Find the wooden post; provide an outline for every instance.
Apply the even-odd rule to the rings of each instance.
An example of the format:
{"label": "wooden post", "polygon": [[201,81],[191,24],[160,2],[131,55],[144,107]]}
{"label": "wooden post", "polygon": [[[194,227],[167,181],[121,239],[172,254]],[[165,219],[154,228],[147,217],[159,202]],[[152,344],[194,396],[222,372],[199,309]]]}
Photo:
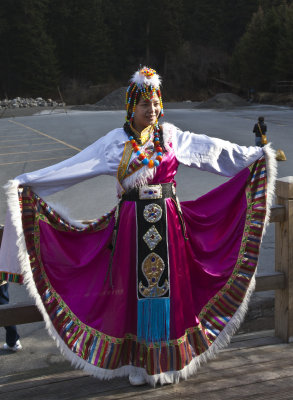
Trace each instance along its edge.
{"label": "wooden post", "polygon": [[285,276],[286,286],[285,288],[276,290],[275,295],[275,334],[286,342],[293,342],[293,176],[278,179],[276,183],[276,194],[277,196],[276,203],[285,206],[285,221],[275,223],[275,265],[276,271],[283,272]]}

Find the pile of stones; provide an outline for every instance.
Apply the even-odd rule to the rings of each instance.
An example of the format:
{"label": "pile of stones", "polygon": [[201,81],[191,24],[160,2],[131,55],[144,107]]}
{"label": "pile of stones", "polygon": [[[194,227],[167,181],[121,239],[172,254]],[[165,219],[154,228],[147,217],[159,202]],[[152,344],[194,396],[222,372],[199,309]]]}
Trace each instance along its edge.
{"label": "pile of stones", "polygon": [[213,109],[222,108],[227,109],[235,107],[245,107],[251,104],[246,101],[246,100],[233,93],[220,93],[205,101],[200,103],[194,108],[202,108]]}
{"label": "pile of stones", "polygon": [[125,95],[127,88],[128,87],[122,87],[115,90],[107,95],[102,99],[96,103],[95,104],[91,104],[79,105],[73,107],[72,109],[89,111],[104,110],[125,110]]}
{"label": "pile of stones", "polygon": [[38,97],[34,99],[32,98],[25,98],[17,97],[15,98],[10,100],[8,99],[0,100],[0,109],[7,108],[20,108],[41,107],[63,107],[65,103],[59,103],[50,99],[45,100],[41,97]]}

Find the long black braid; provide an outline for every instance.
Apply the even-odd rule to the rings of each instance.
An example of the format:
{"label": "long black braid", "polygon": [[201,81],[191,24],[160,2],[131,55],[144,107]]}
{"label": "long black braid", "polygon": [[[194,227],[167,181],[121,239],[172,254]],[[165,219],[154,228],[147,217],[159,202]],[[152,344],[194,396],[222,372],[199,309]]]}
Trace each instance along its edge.
{"label": "long black braid", "polygon": [[158,125],[159,127],[159,132],[158,130],[160,140],[161,148],[162,146],[163,153],[167,153],[167,151],[165,147],[164,141],[164,137],[163,132],[162,125]]}

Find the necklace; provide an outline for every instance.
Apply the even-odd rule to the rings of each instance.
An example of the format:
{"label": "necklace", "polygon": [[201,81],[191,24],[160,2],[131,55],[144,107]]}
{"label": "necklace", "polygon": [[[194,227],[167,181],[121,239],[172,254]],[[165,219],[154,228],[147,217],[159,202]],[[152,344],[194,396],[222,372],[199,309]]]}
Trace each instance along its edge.
{"label": "necklace", "polygon": [[136,141],[133,136],[130,136],[129,139],[132,145],[133,149],[138,157],[141,162],[142,160],[142,164],[146,165],[150,168],[156,167],[160,165],[161,161],[162,161],[163,151],[160,144],[159,134],[157,130],[154,133],[154,137],[153,141],[155,149],[157,155],[155,160],[150,160],[141,152],[137,142]]}

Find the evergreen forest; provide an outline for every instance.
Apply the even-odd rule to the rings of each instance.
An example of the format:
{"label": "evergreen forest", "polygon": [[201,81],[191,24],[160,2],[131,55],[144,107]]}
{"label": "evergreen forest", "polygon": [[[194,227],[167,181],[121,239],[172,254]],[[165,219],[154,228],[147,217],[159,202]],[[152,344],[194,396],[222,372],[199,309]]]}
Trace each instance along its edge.
{"label": "evergreen forest", "polygon": [[209,90],[216,90],[217,85],[227,84],[244,92],[251,88],[257,91],[273,91],[277,81],[293,81],[293,1],[276,0],[157,0],[51,0],[0,0],[0,98],[20,96],[27,97],[39,96],[57,98],[59,88],[62,93],[79,92],[79,96],[69,101],[77,103],[90,99],[80,93],[94,93],[98,96],[112,89],[127,85],[130,75],[141,65],[147,65],[157,70],[163,77],[164,97],[170,100],[199,99]]}

